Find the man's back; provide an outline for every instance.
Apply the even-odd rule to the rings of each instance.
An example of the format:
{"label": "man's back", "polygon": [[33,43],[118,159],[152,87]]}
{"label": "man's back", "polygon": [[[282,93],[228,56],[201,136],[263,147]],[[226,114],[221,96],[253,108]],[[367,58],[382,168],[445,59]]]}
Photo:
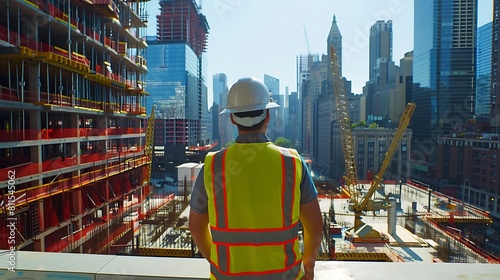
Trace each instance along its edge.
{"label": "man's back", "polygon": [[301,164],[300,159],[293,156],[288,150],[279,148],[268,142],[259,143],[236,143],[229,148],[207,156],[205,162],[205,168],[212,172],[204,172],[205,188],[209,198],[208,211],[214,246],[211,251],[211,260],[215,267],[215,272],[224,275],[244,275],[257,273],[268,276],[274,275],[278,271],[295,270],[298,276],[301,260],[298,239],[298,228],[301,172],[297,172]]}

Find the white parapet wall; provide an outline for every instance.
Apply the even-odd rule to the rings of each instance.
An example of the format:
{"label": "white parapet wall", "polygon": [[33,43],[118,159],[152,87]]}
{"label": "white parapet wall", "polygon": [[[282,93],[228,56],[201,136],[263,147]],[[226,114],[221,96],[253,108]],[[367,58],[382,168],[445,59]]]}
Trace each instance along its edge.
{"label": "white parapet wall", "polygon": [[[179,258],[132,256],[125,256],[86,254],[56,253],[15,251],[0,251],[0,279],[46,280],[61,279],[96,280],[138,280],[209,279],[209,264],[205,259],[197,258]],[[364,279],[380,279],[389,280],[410,279],[414,280],[435,279],[468,279],[495,280],[500,279],[500,266],[495,264],[459,263],[426,263],[422,262],[402,263],[317,261],[315,269],[315,279],[347,279],[351,280]],[[9,259],[13,259],[14,267],[10,269]],[[15,256],[9,256],[9,252],[14,252]]]}

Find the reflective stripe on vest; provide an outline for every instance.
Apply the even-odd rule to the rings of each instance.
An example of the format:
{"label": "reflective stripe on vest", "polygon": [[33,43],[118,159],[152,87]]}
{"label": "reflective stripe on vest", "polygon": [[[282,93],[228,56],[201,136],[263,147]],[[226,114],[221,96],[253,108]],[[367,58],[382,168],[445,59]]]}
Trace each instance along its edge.
{"label": "reflective stripe on vest", "polygon": [[[217,259],[211,259],[212,273],[216,277],[221,275],[225,277],[238,276],[238,279],[286,279],[294,279],[299,276],[301,259],[295,252],[298,245],[297,235],[298,229],[298,217],[294,217],[294,207],[298,207],[299,198],[295,195],[300,182],[297,177],[297,167],[300,163],[297,156],[292,156],[290,150],[278,147],[281,165],[281,222],[282,226],[277,224],[275,228],[232,228],[228,221],[228,200],[226,181],[226,157],[228,149],[220,151],[212,155],[207,156],[210,166],[210,181],[214,207],[215,217],[210,217],[216,221],[210,223],[213,243],[216,248]],[[231,272],[230,257],[230,248],[240,246],[271,246],[274,245],[281,245],[285,257],[284,263],[275,269],[255,272],[241,272],[237,273]],[[291,278],[282,278],[287,275],[294,276]],[[276,146],[270,149],[276,150]]]}
{"label": "reflective stripe on vest", "polygon": [[[284,228],[283,230],[272,229],[272,230],[239,229],[235,230],[223,230],[211,227],[212,236],[212,240],[214,244],[225,244],[227,243],[237,245],[260,245],[268,243],[277,244],[282,244],[293,240],[298,237],[293,233],[298,231],[300,225],[296,222],[293,226]],[[249,233],[245,235],[241,234],[234,234],[237,233]]]}
{"label": "reflective stripe on vest", "polygon": [[[215,217],[216,221],[217,228],[226,228],[227,224],[227,208],[225,204],[226,203],[225,182],[225,174],[224,176],[225,167],[224,165],[227,149],[223,150],[223,151],[216,153],[213,157],[211,168],[212,180],[212,185],[215,202],[215,209],[216,213]],[[224,197],[219,197],[221,193]]]}
{"label": "reflective stripe on vest", "polygon": [[229,275],[222,273],[211,263],[210,266],[211,270],[211,274],[217,279],[227,279],[250,280],[263,280],[261,279],[270,280],[292,280],[299,279],[298,276],[300,275],[301,267],[301,262],[299,261],[294,265],[285,271],[267,272],[264,277],[262,274],[252,274],[248,273],[243,275],[244,274],[235,274]]}

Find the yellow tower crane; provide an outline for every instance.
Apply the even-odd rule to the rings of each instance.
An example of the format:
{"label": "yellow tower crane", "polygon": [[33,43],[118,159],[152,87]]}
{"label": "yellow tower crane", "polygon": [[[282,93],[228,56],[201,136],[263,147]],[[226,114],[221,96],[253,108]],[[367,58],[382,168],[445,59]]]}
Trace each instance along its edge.
{"label": "yellow tower crane", "polygon": [[357,185],[357,179],[356,164],[354,155],[353,140],[348,111],[348,107],[344,84],[342,78],[339,74],[339,62],[333,46],[330,46],[330,61],[332,72],[332,77],[333,89],[336,100],[337,117],[340,130],[341,139],[345,162],[346,174],[344,178],[347,191],[350,197],[349,211],[354,212],[354,227],[347,231],[347,236],[356,242],[383,242],[387,240],[378,232],[361,221],[363,212],[380,210],[390,206],[385,202],[373,200],[371,197],[378,188],[382,180],[383,175],[388,167],[404,133],[410,121],[415,108],[415,103],[408,103],[406,108],[400,119],[398,127],[387,151],[379,171],[372,181],[370,187],[366,193],[362,194],[361,189]]}

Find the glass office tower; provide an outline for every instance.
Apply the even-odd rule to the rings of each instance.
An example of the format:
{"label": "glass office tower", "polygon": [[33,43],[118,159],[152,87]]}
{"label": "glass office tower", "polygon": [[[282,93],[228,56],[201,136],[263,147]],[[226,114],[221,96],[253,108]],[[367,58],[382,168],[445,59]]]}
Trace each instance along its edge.
{"label": "glass office tower", "polygon": [[488,116],[490,113],[491,82],[492,50],[492,22],[487,23],[478,28],[477,47],[477,74],[476,97],[476,116]]}
{"label": "glass office tower", "polygon": [[455,126],[466,121],[475,114],[475,80],[477,9],[477,0],[415,0],[414,5],[414,48],[413,71],[414,82],[417,87],[413,95],[413,100],[417,105],[412,120],[415,140],[416,156],[431,163],[435,162],[436,143],[438,136],[448,133]]}

